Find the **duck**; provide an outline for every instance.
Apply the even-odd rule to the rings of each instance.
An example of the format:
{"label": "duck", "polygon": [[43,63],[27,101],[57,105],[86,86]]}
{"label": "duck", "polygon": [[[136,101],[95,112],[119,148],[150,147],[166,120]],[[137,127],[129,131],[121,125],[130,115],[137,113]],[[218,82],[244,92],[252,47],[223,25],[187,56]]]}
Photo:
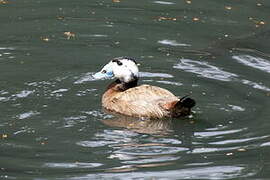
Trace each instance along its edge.
{"label": "duck", "polygon": [[146,84],[138,85],[139,76],[139,72],[137,60],[133,58],[129,57],[117,57],[110,60],[98,73],[93,74],[93,78],[98,80],[101,79],[116,79],[110,83],[102,96],[102,105],[106,110],[110,112],[132,117],[145,118],[151,119],[174,118],[190,115],[191,113],[191,108],[195,106],[196,103],[195,100],[187,96],[184,96],[180,98],[168,90],[160,87]]}

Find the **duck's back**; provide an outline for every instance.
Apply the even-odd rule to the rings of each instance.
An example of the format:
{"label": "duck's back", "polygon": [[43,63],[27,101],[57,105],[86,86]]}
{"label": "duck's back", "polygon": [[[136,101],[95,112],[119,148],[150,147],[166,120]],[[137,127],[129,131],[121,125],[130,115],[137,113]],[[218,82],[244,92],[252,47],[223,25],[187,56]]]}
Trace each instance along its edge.
{"label": "duck's back", "polygon": [[107,90],[104,94],[102,99],[102,103],[105,108],[111,111],[119,113],[130,116],[141,117],[155,118],[170,117],[171,113],[170,104],[175,104],[180,99],[167,90],[159,87],[147,85],[142,85],[132,88],[128,89],[122,92],[118,91]]}

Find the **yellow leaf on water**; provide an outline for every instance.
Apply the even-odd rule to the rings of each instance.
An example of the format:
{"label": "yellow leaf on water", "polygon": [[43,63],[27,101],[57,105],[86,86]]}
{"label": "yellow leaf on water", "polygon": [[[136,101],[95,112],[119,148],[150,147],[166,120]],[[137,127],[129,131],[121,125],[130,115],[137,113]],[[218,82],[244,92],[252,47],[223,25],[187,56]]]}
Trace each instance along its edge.
{"label": "yellow leaf on water", "polygon": [[2,134],[2,138],[7,138],[9,136],[6,134]]}
{"label": "yellow leaf on water", "polygon": [[160,21],[165,20],[169,20],[176,21],[178,19],[174,17],[161,17],[163,16],[157,18],[159,22]]}
{"label": "yellow leaf on water", "polygon": [[237,151],[242,152],[248,151],[247,150],[243,148],[239,148],[238,150],[237,148]]}
{"label": "yellow leaf on water", "polygon": [[41,40],[47,42],[51,40],[47,37],[41,37]]}
{"label": "yellow leaf on water", "polygon": [[233,8],[230,6],[225,6],[225,9],[230,10]]}
{"label": "yellow leaf on water", "polygon": [[2,0],[0,0],[0,4],[8,4],[8,1]]}
{"label": "yellow leaf on water", "polygon": [[195,17],[191,20],[195,21],[199,21],[200,19],[197,17]]}
{"label": "yellow leaf on water", "polygon": [[67,37],[67,39],[75,38],[75,33],[73,32],[64,32],[64,35],[68,36]]}

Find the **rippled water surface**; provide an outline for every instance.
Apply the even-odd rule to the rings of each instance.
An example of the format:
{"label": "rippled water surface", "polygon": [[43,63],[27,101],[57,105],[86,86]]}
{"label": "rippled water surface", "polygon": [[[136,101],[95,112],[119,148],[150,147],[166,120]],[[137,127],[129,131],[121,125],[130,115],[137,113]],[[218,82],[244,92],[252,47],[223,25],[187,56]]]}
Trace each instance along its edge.
{"label": "rippled water surface", "polygon": [[[70,180],[93,179],[242,179],[249,178],[266,179],[270,178],[270,148],[270,111],[270,52],[269,1],[263,0],[214,1],[210,0],[169,0],[163,1],[147,0],[143,1],[119,0],[107,1],[65,0],[0,0],[0,179],[31,179],[35,180],[56,179]],[[142,120],[110,114],[101,108],[101,96],[110,80],[96,81],[91,76],[112,58],[119,56],[130,56],[136,58],[140,64],[140,83],[155,85],[168,89],[180,96],[190,94],[198,102],[192,115],[186,118],[161,120]]]}

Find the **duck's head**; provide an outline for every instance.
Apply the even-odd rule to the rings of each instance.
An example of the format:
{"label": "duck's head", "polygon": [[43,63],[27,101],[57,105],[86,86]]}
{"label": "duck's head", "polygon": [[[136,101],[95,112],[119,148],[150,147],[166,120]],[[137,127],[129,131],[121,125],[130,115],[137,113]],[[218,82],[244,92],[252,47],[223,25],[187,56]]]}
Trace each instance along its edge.
{"label": "duck's head", "polygon": [[123,57],[119,57],[113,59],[101,69],[102,70],[93,75],[94,78],[97,79],[101,79],[116,78],[120,80],[120,81],[124,83],[128,83],[134,80],[137,80],[138,78],[139,72],[138,67],[136,62],[133,58]]}

